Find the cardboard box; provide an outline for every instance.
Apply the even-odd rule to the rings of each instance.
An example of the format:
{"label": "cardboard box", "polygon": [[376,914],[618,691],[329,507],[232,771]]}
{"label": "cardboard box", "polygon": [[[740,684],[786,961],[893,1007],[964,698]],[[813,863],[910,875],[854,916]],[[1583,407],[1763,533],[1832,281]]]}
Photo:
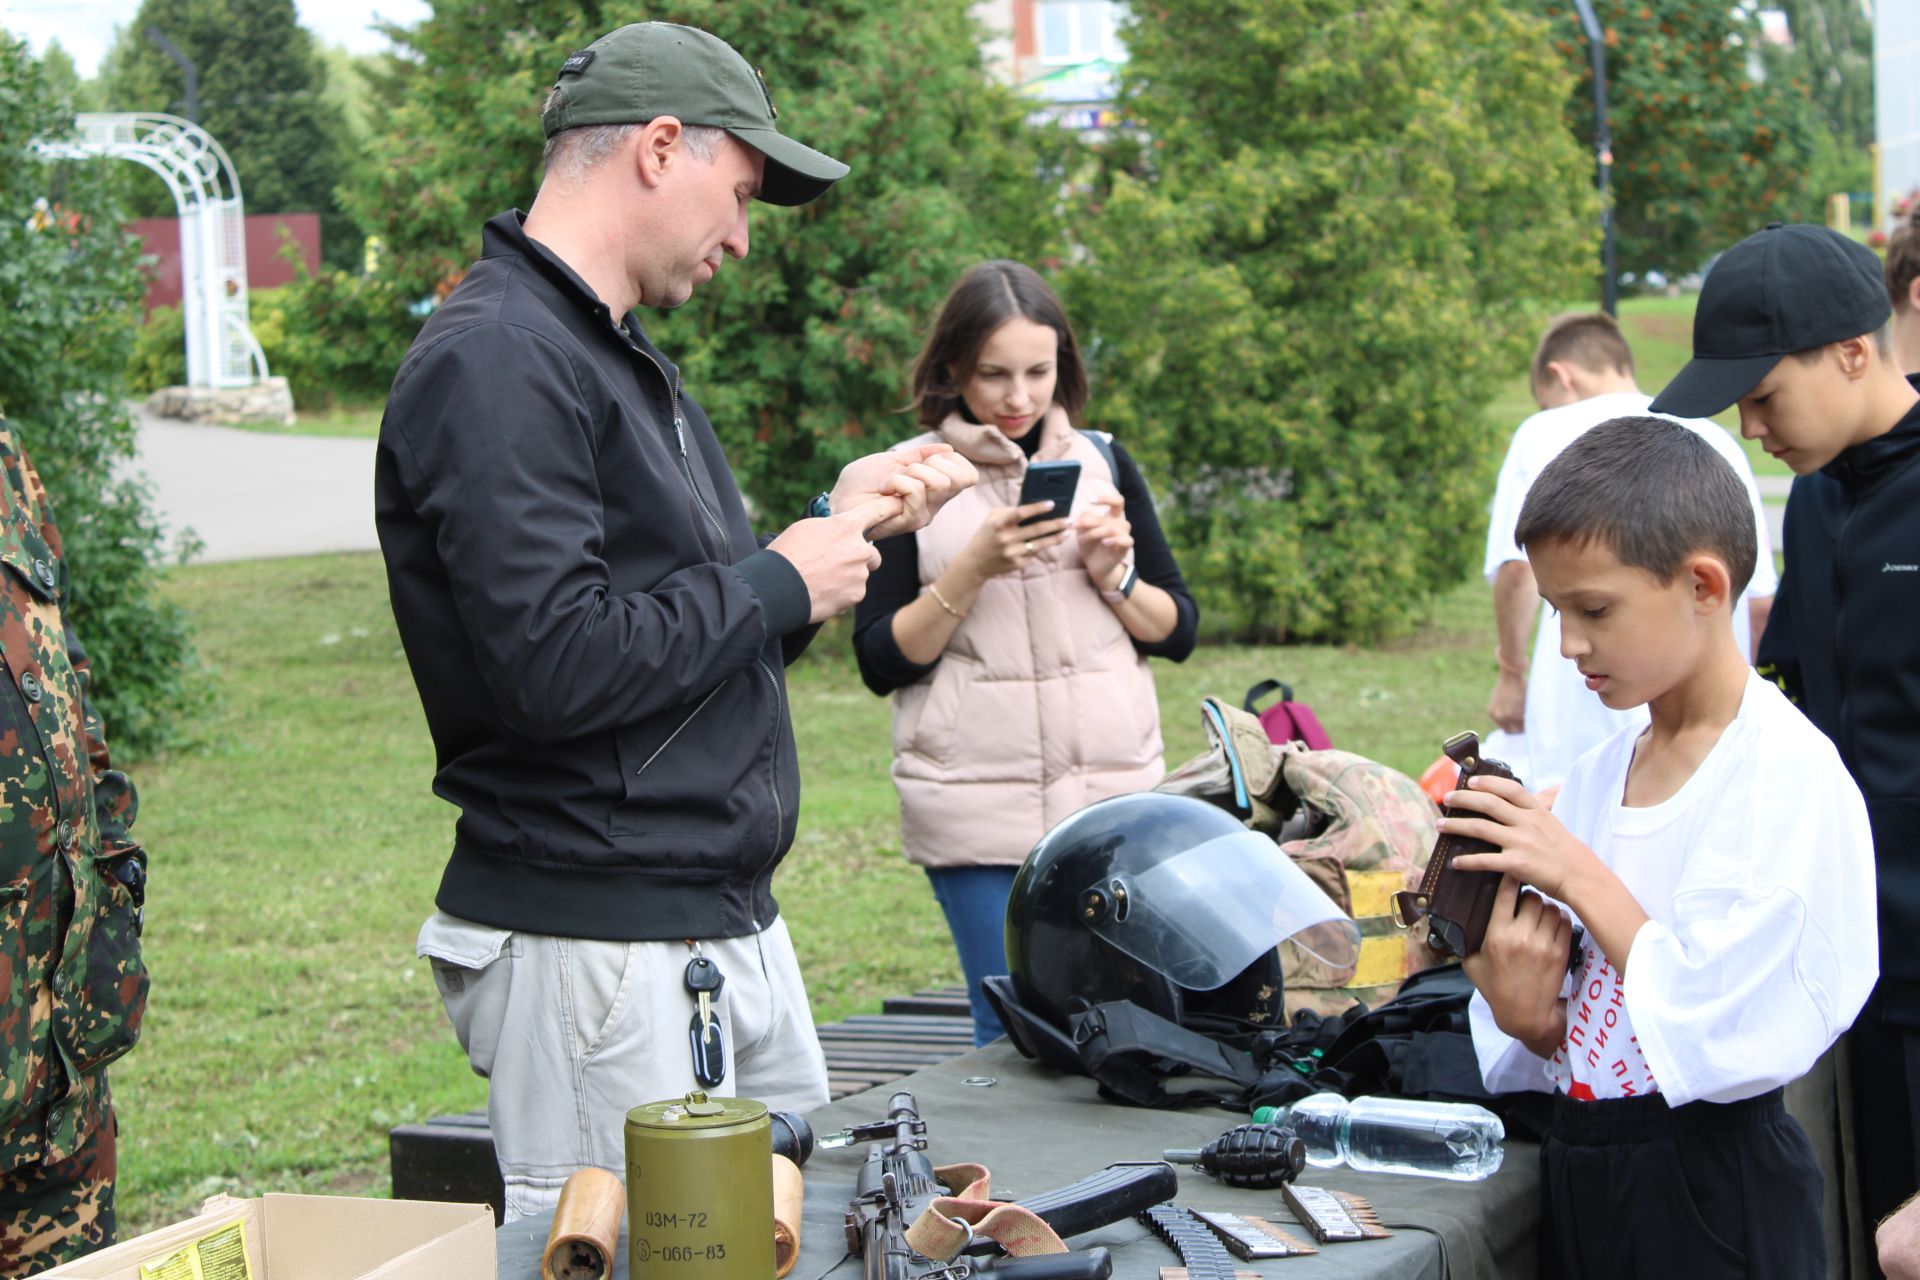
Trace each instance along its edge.
{"label": "cardboard box", "polygon": [[197,1216],[148,1233],[41,1274],[46,1277],[69,1277],[75,1280],[138,1280],[140,1266],[238,1220],[244,1220],[254,1280],[495,1280],[497,1269],[494,1217],[490,1206],[342,1197],[270,1194],[257,1198],[211,1197]]}

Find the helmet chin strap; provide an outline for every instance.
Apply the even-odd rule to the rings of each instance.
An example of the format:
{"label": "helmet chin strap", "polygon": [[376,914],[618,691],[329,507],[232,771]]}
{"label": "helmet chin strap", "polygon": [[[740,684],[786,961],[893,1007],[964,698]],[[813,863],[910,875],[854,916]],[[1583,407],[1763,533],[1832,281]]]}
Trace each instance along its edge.
{"label": "helmet chin strap", "polygon": [[[1226,1103],[1241,1100],[1263,1075],[1252,1054],[1190,1030],[1128,1001],[1104,1002],[1071,1017],[1071,1033],[1083,1069],[1100,1083],[1102,1090],[1135,1105],[1158,1107]],[[1226,1089],[1197,1089],[1174,1093],[1165,1088],[1170,1063],[1231,1086]]]}

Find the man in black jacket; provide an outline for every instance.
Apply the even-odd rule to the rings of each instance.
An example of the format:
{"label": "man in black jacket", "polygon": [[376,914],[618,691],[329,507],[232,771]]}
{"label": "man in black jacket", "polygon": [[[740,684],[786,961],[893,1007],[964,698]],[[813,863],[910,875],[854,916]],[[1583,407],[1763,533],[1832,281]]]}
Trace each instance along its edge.
{"label": "man in black jacket", "polygon": [[503,213],[484,228],[484,255],[417,337],[393,384],[376,457],[376,512],[395,613],[437,750],[436,793],[459,809],[452,855],[419,942],[474,1070],[490,1079],[489,1114],[512,1219],[551,1207],[566,1176],[588,1164],[621,1171],[625,1110],[701,1087],[801,1110],[826,1102],[825,1067],[770,879],[797,826],[798,767],[782,675],[821,621],[855,604],[878,557],[869,539],[922,527],[947,496],[972,482],[972,467],[944,447],[892,452],[853,462],[801,520],[761,546],[709,422],[632,309],[677,306],[748,246],[748,201],[800,205],[826,192],[846,166],[779,134],[766,85],[731,46],[697,29],[648,22],[619,29],[567,59],[544,109],[547,170],[530,213]]}
{"label": "man in black jacket", "polygon": [[1783,581],[1757,652],[1757,663],[1833,741],[1867,802],[1875,841],[1880,980],[1848,1039],[1861,1211],[1870,1227],[1920,1186],[1920,824],[1920,531],[1920,395],[1892,361],[1888,300],[1874,253],[1826,227],[1772,225],[1722,254],[1709,276],[1696,311],[1693,360],[1654,402],[1653,411],[1703,417],[1737,403],[1743,432],[1796,473],[1786,513]]}

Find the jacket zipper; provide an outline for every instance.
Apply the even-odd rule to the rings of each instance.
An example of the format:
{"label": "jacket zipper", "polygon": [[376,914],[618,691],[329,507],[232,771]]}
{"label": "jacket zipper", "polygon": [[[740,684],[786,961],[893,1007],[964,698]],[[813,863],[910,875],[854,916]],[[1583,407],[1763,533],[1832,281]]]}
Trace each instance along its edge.
{"label": "jacket zipper", "polygon": [[[727,564],[732,561],[730,537],[700,491],[692,471],[685,436],[685,422],[679,406],[680,382],[677,371],[671,376],[657,358],[629,339],[628,344],[650,361],[669,385],[670,406],[681,467],[695,501],[719,536]],[[778,857],[778,846],[784,831],[784,808],[778,792],[778,752],[785,716],[784,697],[777,677],[764,660],[757,658],[755,663],[767,677],[776,698],[775,736],[769,764],[769,789],[776,817],[774,845],[777,853],[762,866],[762,871]],[[643,764],[639,772],[643,772],[701,710],[718,691],[718,686]],[[757,930],[761,926],[756,918],[754,925]]]}
{"label": "jacket zipper", "polygon": [[[1836,728],[1850,742],[1852,736],[1848,722],[1848,709],[1850,700],[1845,672],[1845,651],[1842,644],[1841,621],[1845,610],[1847,582],[1844,540],[1858,505],[1854,494],[1845,493],[1846,511],[1834,540],[1833,570],[1836,588],[1836,599],[1833,614],[1833,638],[1834,670],[1842,694],[1836,718]],[[1844,760],[1850,760],[1850,751],[1847,742],[1835,742]]]}
{"label": "jacket zipper", "polygon": [[716,686],[648,757],[635,772],[635,778],[641,776],[717,694],[724,683],[720,686]]}
{"label": "jacket zipper", "polygon": [[776,815],[776,847],[784,830],[784,809],[778,791],[777,767],[779,746],[783,735],[783,727],[786,716],[783,691],[776,675],[763,659],[756,659],[756,664],[767,677],[776,699],[775,734],[770,762],[770,790]]}
{"label": "jacket zipper", "polygon": [[697,486],[691,467],[685,436],[685,422],[679,404],[680,382],[677,370],[671,377],[659,360],[628,338],[629,344],[652,363],[670,387],[670,407],[681,466],[693,497],[720,539],[726,563],[731,563],[731,545],[729,536]]}

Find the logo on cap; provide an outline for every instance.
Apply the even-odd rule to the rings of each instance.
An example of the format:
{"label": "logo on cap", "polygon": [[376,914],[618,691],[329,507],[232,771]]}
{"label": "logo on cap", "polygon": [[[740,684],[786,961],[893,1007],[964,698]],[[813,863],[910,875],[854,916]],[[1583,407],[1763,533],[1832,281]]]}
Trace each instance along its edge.
{"label": "logo on cap", "polygon": [[596,56],[596,51],[589,49],[576,52],[568,56],[559,70],[556,78],[570,74],[578,75],[584,72]]}
{"label": "logo on cap", "polygon": [[756,67],[754,73],[772,118],[778,120],[779,113],[772,100],[769,87],[763,71]]}

